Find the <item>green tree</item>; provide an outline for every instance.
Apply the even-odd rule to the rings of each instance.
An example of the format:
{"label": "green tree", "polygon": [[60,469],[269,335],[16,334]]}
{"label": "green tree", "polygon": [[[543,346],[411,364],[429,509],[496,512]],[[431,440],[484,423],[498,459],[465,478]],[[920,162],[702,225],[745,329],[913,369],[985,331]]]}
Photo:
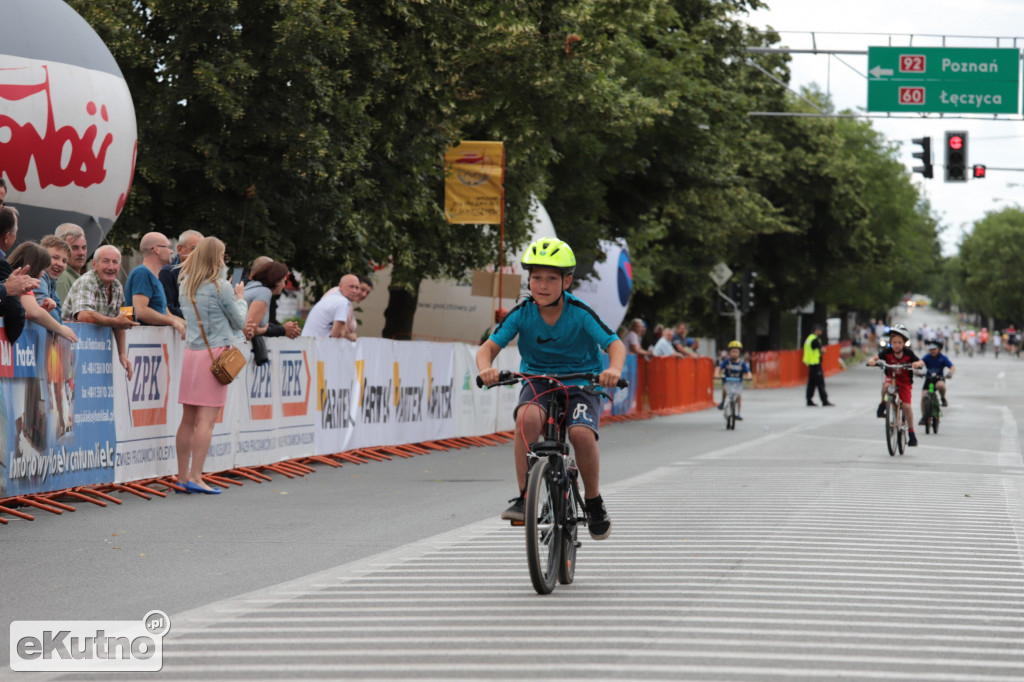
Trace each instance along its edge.
{"label": "green tree", "polygon": [[1017,322],[1024,318],[1024,298],[1020,293],[1024,288],[1024,272],[1020,267],[1024,254],[1024,209],[1017,207],[1010,207],[988,213],[974,224],[973,230],[961,241],[959,258],[963,281],[961,299],[966,308],[984,316]]}

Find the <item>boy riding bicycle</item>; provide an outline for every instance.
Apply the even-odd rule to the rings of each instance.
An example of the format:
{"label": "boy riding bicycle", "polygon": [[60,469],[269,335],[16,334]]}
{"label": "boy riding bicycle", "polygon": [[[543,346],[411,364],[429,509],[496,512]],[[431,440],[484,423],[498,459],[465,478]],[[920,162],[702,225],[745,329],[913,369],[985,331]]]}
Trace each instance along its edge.
{"label": "boy riding bicycle", "polygon": [[[955,372],[955,368],[951,360],[942,351],[943,345],[941,341],[935,341],[929,345],[929,353],[922,358],[924,364],[928,375],[935,375],[939,377],[935,382],[935,387],[940,396],[942,406],[947,408],[948,404],[946,398],[946,383],[942,380],[945,368],[949,368],[951,377]],[[923,425],[925,416],[923,416],[920,423]],[[924,398],[922,395],[922,406]],[[928,380],[926,377],[926,387]]]}
{"label": "boy riding bicycle", "polygon": [[[510,311],[479,349],[476,358],[480,378],[488,387],[498,380],[498,370],[492,367],[493,361],[503,348],[517,336],[521,360],[520,371],[525,374],[557,375],[575,373],[600,374],[599,382],[602,387],[614,387],[620,379],[626,355],[625,346],[588,306],[567,291],[572,282],[576,259],[569,245],[555,238],[544,238],[532,243],[524,254],[520,264],[528,272],[530,295]],[[599,491],[599,466],[598,431],[601,409],[600,398],[585,392],[577,385],[569,385],[567,417],[569,421],[568,433],[585,491],[585,502],[591,538],[601,541],[610,535],[611,523]],[[522,389],[514,415],[516,422],[514,452],[519,494],[500,518],[520,522],[525,519],[525,492],[529,443],[538,441],[542,430],[547,402],[551,397],[542,383],[531,384],[528,380]],[[600,349],[609,353],[609,368],[602,371]]]}
{"label": "boy riding bicycle", "polygon": [[743,344],[737,340],[732,340],[728,346],[728,357],[722,360],[715,370],[714,379],[722,379],[722,400],[718,406],[720,410],[724,409],[727,395],[727,383],[732,384],[737,395],[736,401],[737,407],[735,418],[741,420],[740,411],[742,403],[742,391],[743,385],[742,380],[752,380],[752,374],[748,363],[740,359]]}
{"label": "boy riding bicycle", "polygon": [[[871,366],[875,366],[879,360],[887,364],[901,365],[910,364],[915,370],[924,367],[924,363],[906,345],[910,338],[909,333],[903,325],[892,325],[890,332],[890,345],[869,359],[866,363]],[[878,406],[877,417],[885,418],[885,406],[886,388],[890,383],[894,383],[898,389],[903,411],[909,428],[907,446],[918,446],[918,444],[913,426],[912,399],[912,375],[910,371],[898,371],[890,369],[885,369],[886,379],[883,383],[882,390],[882,401]]]}

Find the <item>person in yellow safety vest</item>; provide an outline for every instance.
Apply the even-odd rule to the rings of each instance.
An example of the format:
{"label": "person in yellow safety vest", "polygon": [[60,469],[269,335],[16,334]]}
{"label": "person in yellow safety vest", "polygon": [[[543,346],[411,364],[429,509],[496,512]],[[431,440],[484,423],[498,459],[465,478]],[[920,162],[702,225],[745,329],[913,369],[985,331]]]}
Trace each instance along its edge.
{"label": "person in yellow safety vest", "polygon": [[808,367],[808,380],[806,392],[806,406],[817,406],[813,399],[815,389],[817,389],[823,406],[831,406],[835,404],[828,401],[821,362],[823,346],[821,339],[824,327],[821,323],[815,323],[812,328],[812,332],[805,341],[804,346],[803,361]]}

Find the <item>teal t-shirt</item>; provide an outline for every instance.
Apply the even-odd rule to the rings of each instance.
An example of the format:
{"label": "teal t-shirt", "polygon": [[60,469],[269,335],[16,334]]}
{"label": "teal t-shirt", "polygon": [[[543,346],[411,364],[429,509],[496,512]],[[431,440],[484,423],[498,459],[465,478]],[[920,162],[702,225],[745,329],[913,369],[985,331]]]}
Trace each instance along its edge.
{"label": "teal t-shirt", "polygon": [[133,306],[133,295],[139,294],[149,297],[149,308],[162,314],[167,314],[167,303],[166,296],[163,286],[157,277],[144,265],[139,265],[131,271],[124,285],[126,306]]}
{"label": "teal t-shirt", "polygon": [[[532,297],[527,298],[512,309],[490,336],[490,340],[504,349],[518,334],[521,359],[520,372],[528,374],[541,374],[554,375],[574,373],[600,373],[603,369],[600,353],[618,338],[585,303],[566,292],[564,307],[555,325],[549,325],[541,318],[540,309]],[[581,380],[569,383],[586,383]]]}

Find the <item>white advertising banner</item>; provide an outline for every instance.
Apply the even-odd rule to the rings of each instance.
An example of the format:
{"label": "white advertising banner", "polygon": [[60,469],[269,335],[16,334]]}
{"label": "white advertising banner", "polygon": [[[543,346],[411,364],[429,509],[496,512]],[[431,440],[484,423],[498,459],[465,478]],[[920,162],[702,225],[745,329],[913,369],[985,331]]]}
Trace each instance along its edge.
{"label": "white advertising banner", "polygon": [[138,327],[126,332],[127,356],[133,372],[130,382],[118,361],[115,348],[112,353],[113,381],[117,448],[115,462],[115,483],[175,474],[177,470],[174,437],[181,418],[181,408],[178,402],[179,377],[183,351],[183,343],[178,335],[165,328],[153,327]]}
{"label": "white advertising banner", "polygon": [[[314,452],[321,455],[344,452],[353,448],[356,427],[359,417],[359,384],[356,373],[357,345],[347,340],[323,338],[316,338],[314,348],[314,371],[315,381],[312,400],[315,411]],[[357,342],[363,344],[365,340]]]}
{"label": "white advertising banner", "polygon": [[318,416],[316,435],[316,454],[331,454],[366,447],[411,443],[448,438],[454,435],[453,397],[454,385],[452,344],[421,342],[400,342],[372,338],[359,340],[356,344],[339,339],[318,339],[316,347],[316,405]]}
{"label": "white advertising banner", "polygon": [[359,389],[357,401],[359,419],[356,431],[355,447],[402,444],[449,438],[454,435],[453,394],[454,390],[453,343],[399,342],[380,339],[360,339],[357,366],[357,382]]}
{"label": "white advertising banner", "polygon": [[[455,375],[457,382],[455,401],[455,436],[479,436],[512,429],[514,425],[512,415],[520,390],[519,385],[482,389],[477,387],[476,380],[478,374],[475,357],[479,347],[466,344],[454,344],[455,354]],[[519,371],[520,355],[516,346],[510,346],[502,350],[494,362],[494,366],[500,370]]]}
{"label": "white advertising banner", "polygon": [[243,381],[235,380],[244,387],[238,413],[238,428],[234,451],[234,466],[255,466],[314,454],[316,407],[314,403],[313,368],[315,353],[315,339],[303,337],[291,340],[283,337],[265,339],[268,350],[269,362],[259,367],[251,361],[246,368]]}

